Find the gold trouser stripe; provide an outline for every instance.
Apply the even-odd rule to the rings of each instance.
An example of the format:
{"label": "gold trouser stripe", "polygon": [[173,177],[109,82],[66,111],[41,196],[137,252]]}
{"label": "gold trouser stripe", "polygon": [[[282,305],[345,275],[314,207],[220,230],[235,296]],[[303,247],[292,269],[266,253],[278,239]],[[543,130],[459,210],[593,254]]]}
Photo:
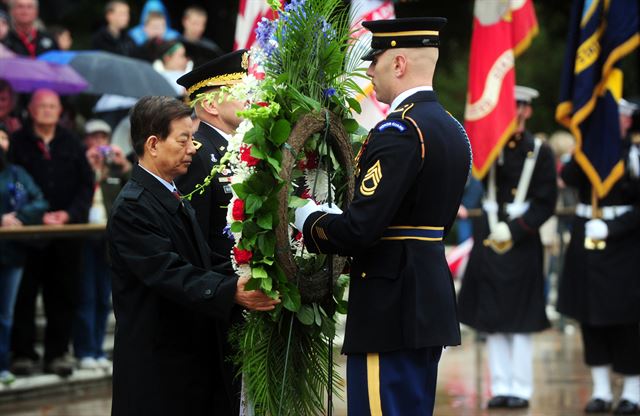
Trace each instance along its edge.
{"label": "gold trouser stripe", "polygon": [[438,36],[440,31],[424,30],[416,30],[414,31],[388,32],[378,32],[372,33],[373,37],[397,36]]}
{"label": "gold trouser stripe", "polygon": [[367,371],[368,393],[370,412],[371,416],[382,416],[382,412],[380,390],[380,378],[379,357],[379,353],[369,353],[367,356]]}
{"label": "gold trouser stripe", "polygon": [[382,237],[381,240],[412,240],[431,241],[441,241],[444,239],[442,238],[423,237],[407,236],[398,236],[394,237]]}
{"label": "gold trouser stripe", "polygon": [[444,230],[444,226],[390,226],[387,228],[392,229],[412,229],[431,230]]}

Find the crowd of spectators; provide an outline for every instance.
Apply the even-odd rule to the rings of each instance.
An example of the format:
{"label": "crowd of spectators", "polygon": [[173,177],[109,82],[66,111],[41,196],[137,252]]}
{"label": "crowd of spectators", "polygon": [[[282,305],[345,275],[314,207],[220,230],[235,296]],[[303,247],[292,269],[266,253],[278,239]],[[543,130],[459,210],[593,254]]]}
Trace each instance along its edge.
{"label": "crowd of spectators", "polygon": [[[136,98],[106,94],[92,97],[94,105],[88,100],[77,99],[82,95],[64,96],[52,89],[34,87],[31,91],[16,91],[11,79],[0,74],[0,203],[1,227],[21,227],[34,224],[57,225],[91,223],[104,224],[116,195],[127,180],[132,167],[132,152],[111,142],[116,126],[125,121],[128,109],[136,103]],[[0,239],[0,384],[11,384],[17,376],[27,376],[41,371],[67,377],[77,368],[98,370],[109,369],[111,364],[103,348],[106,327],[111,308],[111,290],[104,237],[56,238],[20,240]],[[111,0],[104,8],[104,25],[91,35],[78,34],[89,39],[91,49],[148,61],[175,89],[177,98],[185,91],[174,81],[199,63],[223,54],[222,48],[203,36],[207,18],[206,10],[196,6],[187,7],[182,17],[183,34],[171,27],[169,14],[160,0],[148,0],[143,7],[138,25],[130,29],[131,11],[126,0]],[[10,0],[0,5],[0,57],[15,56],[35,59],[49,51],[74,49],[74,32],[60,25],[45,26],[39,14],[39,0]],[[36,346],[36,298],[42,295],[46,323],[43,356]],[[107,118],[113,108],[117,117]]]}

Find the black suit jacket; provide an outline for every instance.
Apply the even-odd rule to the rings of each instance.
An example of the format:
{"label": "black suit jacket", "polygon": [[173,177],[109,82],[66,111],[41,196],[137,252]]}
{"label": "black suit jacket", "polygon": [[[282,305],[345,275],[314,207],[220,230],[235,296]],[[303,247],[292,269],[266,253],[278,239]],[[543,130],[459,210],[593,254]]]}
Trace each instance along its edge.
{"label": "black suit jacket", "polygon": [[461,199],[470,168],[470,144],[462,126],[440,106],[433,91],[413,94],[372,130],[359,159],[355,195],[352,203],[342,215],[315,213],[309,216],[304,225],[304,241],[311,252],[336,253],[353,256],[346,331],[343,352],[348,354],[387,351],[460,344],[460,336],[452,278],[446,261],[443,242],[412,239],[382,240],[383,235],[389,226],[443,227],[445,235],[454,221]]}
{"label": "black suit jacket", "polygon": [[116,319],[112,415],[181,415],[230,414],[230,401],[237,399],[229,397],[221,381],[223,372],[223,358],[217,352],[225,335],[220,329],[228,320],[234,305],[237,278],[218,273],[220,260],[213,257],[196,222],[193,210],[187,201],[183,205],[159,181],[136,164],[131,179],[125,186],[114,203],[107,229],[113,280],[113,303]]}
{"label": "black suit jacket", "polygon": [[[233,241],[222,233],[227,224],[226,217],[227,207],[232,196],[229,179],[230,171],[216,176],[202,194],[198,193],[194,194],[190,202],[196,213],[196,217],[207,242],[212,250],[226,257],[230,255]],[[201,144],[186,174],[176,179],[176,185],[183,194],[191,192],[210,172],[212,167],[217,164],[226,152],[228,141],[214,129],[202,121],[197,131],[194,135],[194,140]]]}

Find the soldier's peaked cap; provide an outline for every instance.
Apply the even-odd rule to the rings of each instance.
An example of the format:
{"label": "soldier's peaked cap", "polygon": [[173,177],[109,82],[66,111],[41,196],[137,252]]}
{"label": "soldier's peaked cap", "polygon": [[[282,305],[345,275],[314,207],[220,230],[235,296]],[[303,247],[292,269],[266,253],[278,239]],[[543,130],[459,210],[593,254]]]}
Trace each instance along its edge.
{"label": "soldier's peaked cap", "polygon": [[233,84],[240,82],[247,73],[248,63],[248,55],[246,49],[242,49],[221,56],[206,63],[196,68],[177,79],[177,83],[185,88],[188,96],[190,100],[196,99],[197,95],[209,89],[216,87]]}
{"label": "soldier's peaked cap", "polygon": [[441,28],[447,23],[447,19],[442,17],[414,17],[412,18],[403,18],[384,20],[364,21],[361,25],[372,32],[371,49],[366,55],[361,58],[364,60],[371,60],[377,55],[388,49],[399,48],[439,47],[439,33]]}

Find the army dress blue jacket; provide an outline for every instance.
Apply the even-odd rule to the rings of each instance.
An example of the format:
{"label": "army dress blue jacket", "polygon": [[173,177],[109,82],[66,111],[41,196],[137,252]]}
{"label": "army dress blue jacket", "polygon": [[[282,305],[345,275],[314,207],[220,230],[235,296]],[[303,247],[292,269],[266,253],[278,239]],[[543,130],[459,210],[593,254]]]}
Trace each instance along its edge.
{"label": "army dress blue jacket", "polygon": [[346,329],[343,353],[349,354],[414,349],[432,346],[460,345],[460,335],[453,282],[446,260],[443,239],[454,222],[469,172],[471,155],[469,141],[461,125],[441,107],[433,91],[421,91],[410,96],[372,130],[359,156],[356,171],[356,188],[353,202],[342,215],[315,212],[308,217],[303,228],[305,243],[310,252],[339,254],[353,257]]}

